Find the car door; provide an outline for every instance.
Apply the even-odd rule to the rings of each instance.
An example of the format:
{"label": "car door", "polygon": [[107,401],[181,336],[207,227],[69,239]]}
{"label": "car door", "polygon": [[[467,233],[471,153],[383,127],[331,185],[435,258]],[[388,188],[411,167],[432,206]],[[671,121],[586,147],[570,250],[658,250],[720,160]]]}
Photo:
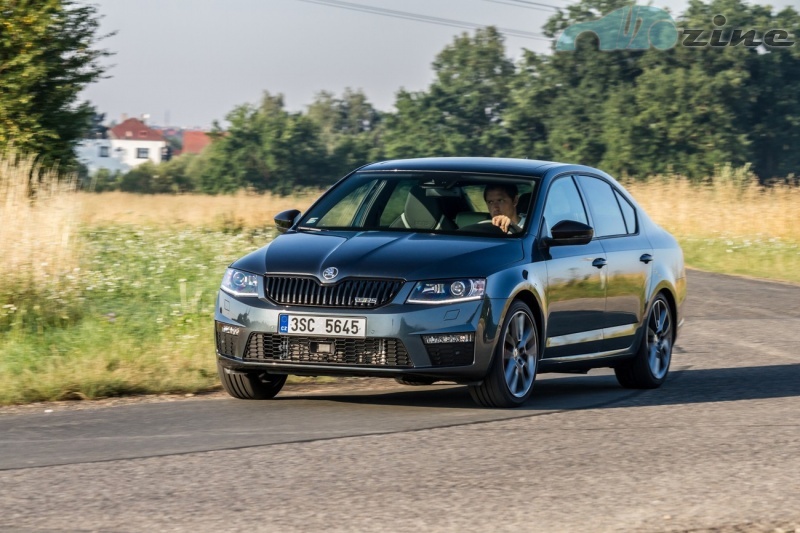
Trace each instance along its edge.
{"label": "car door", "polygon": [[602,245],[607,257],[606,275],[607,279],[604,331],[604,351],[624,349],[632,345],[637,327],[641,321],[646,307],[646,291],[651,273],[652,250],[648,239],[638,231],[635,209],[613,185],[604,179],[588,176],[578,176],[578,181],[588,206],[596,237]]}
{"label": "car door", "polygon": [[[602,351],[602,347],[606,291],[606,281],[603,265],[606,260],[606,255],[599,241],[594,238],[589,244],[580,245],[551,246],[544,251],[547,270],[547,323],[545,352],[544,357],[551,358],[570,357]],[[543,236],[548,236],[552,227],[560,221],[571,220],[588,224],[588,219],[583,201],[572,176],[563,176],[555,180],[548,190],[544,208]]]}

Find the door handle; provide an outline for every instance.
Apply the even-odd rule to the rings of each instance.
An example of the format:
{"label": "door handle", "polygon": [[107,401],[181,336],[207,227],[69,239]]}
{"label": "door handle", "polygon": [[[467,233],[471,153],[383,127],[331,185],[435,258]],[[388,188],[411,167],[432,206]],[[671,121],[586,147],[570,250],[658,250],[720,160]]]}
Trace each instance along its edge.
{"label": "door handle", "polygon": [[593,266],[599,269],[599,268],[603,268],[607,263],[606,259],[602,258],[598,258],[593,261],[592,266]]}
{"label": "door handle", "polygon": [[644,254],[640,257],[640,261],[646,264],[647,264],[653,260],[653,258],[651,254],[646,254],[648,253]]}

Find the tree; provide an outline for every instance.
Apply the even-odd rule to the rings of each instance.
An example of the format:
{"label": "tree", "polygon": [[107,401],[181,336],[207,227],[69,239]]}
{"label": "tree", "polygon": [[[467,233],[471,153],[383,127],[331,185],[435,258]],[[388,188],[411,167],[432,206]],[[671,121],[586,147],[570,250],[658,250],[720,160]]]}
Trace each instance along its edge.
{"label": "tree", "polygon": [[[641,175],[663,172],[668,168],[698,179],[713,174],[715,168],[727,164],[738,166],[751,163],[755,172],[763,180],[795,172],[800,162],[800,54],[796,47],[744,46],[684,46],[680,43],[668,52],[648,53],[643,74],[636,80],[634,112],[626,133],[636,155],[632,160]],[[800,17],[792,7],[773,15],[769,6],[749,5],[740,0],[713,0],[708,3],[692,0],[687,10],[678,20],[679,27],[706,29],[699,40],[711,42],[711,28],[722,32],[721,42],[727,42],[736,29],[760,35],[772,28],[786,29],[790,34],[799,35]]]}
{"label": "tree", "polygon": [[559,95],[559,90],[544,77],[548,58],[526,50],[518,65],[518,69],[513,81],[508,107],[503,117],[511,138],[511,145],[508,152],[501,155],[512,157],[547,160],[553,158],[548,141],[548,126],[552,102]]}
{"label": "tree", "polygon": [[78,96],[85,86],[98,79],[105,70],[98,61],[110,53],[95,47],[99,38],[97,32],[99,24],[95,7],[67,0],[42,0],[36,1],[0,0],[0,150],[12,144],[17,150],[37,154],[42,163],[49,164],[60,162],[62,168],[71,167],[75,161],[73,147],[90,126],[94,111],[88,103],[78,103]]}
{"label": "tree", "polygon": [[[751,163],[756,174],[764,181],[777,177],[784,177],[791,173],[797,174],[800,167],[800,46],[796,43],[790,47],[769,46],[765,44],[758,48],[741,46],[711,47],[700,48],[703,53],[703,65],[708,72],[726,77],[731,81],[717,97],[726,97],[727,106],[732,112],[737,130],[746,136],[747,145],[734,148],[738,155],[742,154]],[[800,15],[795,8],[787,7],[774,14],[769,6],[747,4],[739,0],[713,0],[708,4],[693,0],[681,20],[686,27],[702,27],[704,20],[707,27],[717,14],[724,14],[723,40],[728,40],[734,28],[755,29],[760,38],[765,32],[773,28],[787,31],[794,42],[800,39]],[[682,52],[682,59],[690,60],[687,48],[676,52]]]}
{"label": "tree", "polygon": [[105,168],[99,168],[91,177],[87,179],[88,184],[87,188],[92,192],[102,192],[118,190],[122,176],[119,170],[113,172]]}
{"label": "tree", "polygon": [[[520,73],[527,82],[518,86],[535,85],[543,103],[540,118],[547,137],[545,152],[554,159],[597,166],[605,159],[609,142],[615,141],[608,136],[607,129],[616,126],[618,121],[623,121],[636,110],[616,108],[610,116],[608,109],[610,98],[618,103],[635,84],[642,71],[642,59],[647,52],[636,50],[600,51],[598,36],[588,32],[581,34],[571,51],[554,51],[552,55],[527,58]],[[574,24],[596,21],[606,15],[631,4],[625,0],[582,0],[550,18],[544,28],[544,33],[553,38]],[[527,110],[519,112],[524,116]]]}
{"label": "tree", "polygon": [[223,133],[217,128],[212,134],[216,139],[201,156],[206,165],[199,177],[200,188],[205,192],[214,193],[232,192],[241,188],[250,188],[260,191],[270,190],[288,195],[294,187],[301,185],[328,185],[336,179],[330,175],[327,154],[320,138],[319,130],[312,120],[300,113],[290,113],[285,110],[282,95],[274,96],[265,92],[259,107],[248,104],[238,106],[226,117],[231,126]]}
{"label": "tree", "polygon": [[371,105],[362,91],[354,91],[348,88],[340,99],[331,93],[323,91],[317,95],[314,102],[310,105],[306,116],[319,130],[321,140],[326,147],[332,177],[339,178],[360,165],[380,158],[382,154],[381,138],[380,140],[382,114]]}
{"label": "tree", "polygon": [[[672,49],[620,50],[599,50],[597,36],[585,31],[576,41],[573,51],[555,51],[551,56],[528,55],[521,65],[513,97],[514,105],[507,118],[512,132],[521,127],[534,138],[529,145],[556,159],[600,166],[611,172],[643,176],[673,171],[697,178],[709,177],[719,165],[752,163],[755,171],[762,179],[794,173],[800,164],[800,51],[795,47],[769,47],[759,50],[751,46],[684,46],[681,39]],[[779,27],[799,36],[800,16],[790,7],[775,15],[768,6],[751,6],[740,0],[691,0],[687,11],[677,19],[678,28],[705,29],[704,40],[708,42],[712,29],[720,27],[725,42],[735,29],[755,28],[760,33]],[[627,5],[624,0],[583,0],[550,18],[544,32],[551,37],[573,25],[598,19]],[[524,136],[514,135],[515,155],[525,147]]]}
{"label": "tree", "polygon": [[427,92],[413,93],[402,91],[398,94],[396,115],[390,118],[386,135],[386,150],[390,157],[433,155],[490,156],[508,151],[511,140],[503,121],[503,115],[509,104],[510,88],[514,73],[514,65],[505,55],[503,38],[494,27],[476,30],[474,37],[463,33],[438,55],[433,64],[435,79]]}

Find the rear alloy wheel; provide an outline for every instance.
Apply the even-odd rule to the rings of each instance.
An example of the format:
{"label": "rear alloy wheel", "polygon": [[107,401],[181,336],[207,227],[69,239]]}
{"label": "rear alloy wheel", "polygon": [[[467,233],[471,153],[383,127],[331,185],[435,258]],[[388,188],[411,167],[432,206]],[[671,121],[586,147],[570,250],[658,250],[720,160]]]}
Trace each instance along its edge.
{"label": "rear alloy wheel", "polygon": [[223,366],[218,362],[218,373],[224,389],[231,396],[238,399],[255,400],[262,400],[274,398],[280,391],[286,382],[287,375],[280,375],[268,374],[262,371],[243,371],[228,369]]}
{"label": "rear alloy wheel", "polygon": [[470,386],[470,392],[473,399],[479,404],[486,407],[519,407],[531,396],[537,370],[539,348],[537,327],[530,309],[522,301],[516,301],[510,308],[504,321],[489,371],[481,385]]}
{"label": "rear alloy wheel", "polygon": [[653,303],[645,327],[644,337],[637,355],[632,359],[614,369],[619,384],[625,388],[644,389],[658,388],[666,379],[671,361],[673,339],[674,335],[673,320],[669,303],[663,295],[659,294]]}

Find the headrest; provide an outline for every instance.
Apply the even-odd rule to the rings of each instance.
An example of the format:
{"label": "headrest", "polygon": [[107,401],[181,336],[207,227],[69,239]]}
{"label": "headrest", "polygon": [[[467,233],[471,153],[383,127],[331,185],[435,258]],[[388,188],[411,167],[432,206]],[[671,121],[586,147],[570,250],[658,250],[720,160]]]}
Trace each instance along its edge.
{"label": "headrest", "polygon": [[442,212],[438,198],[426,196],[426,190],[416,185],[410,190],[405,205],[404,216],[408,227],[418,229],[432,229],[436,228],[442,217]]}
{"label": "headrest", "polygon": [[532,194],[530,192],[520,195],[517,205],[517,212],[521,214],[527,213],[529,205],[531,200]]}

